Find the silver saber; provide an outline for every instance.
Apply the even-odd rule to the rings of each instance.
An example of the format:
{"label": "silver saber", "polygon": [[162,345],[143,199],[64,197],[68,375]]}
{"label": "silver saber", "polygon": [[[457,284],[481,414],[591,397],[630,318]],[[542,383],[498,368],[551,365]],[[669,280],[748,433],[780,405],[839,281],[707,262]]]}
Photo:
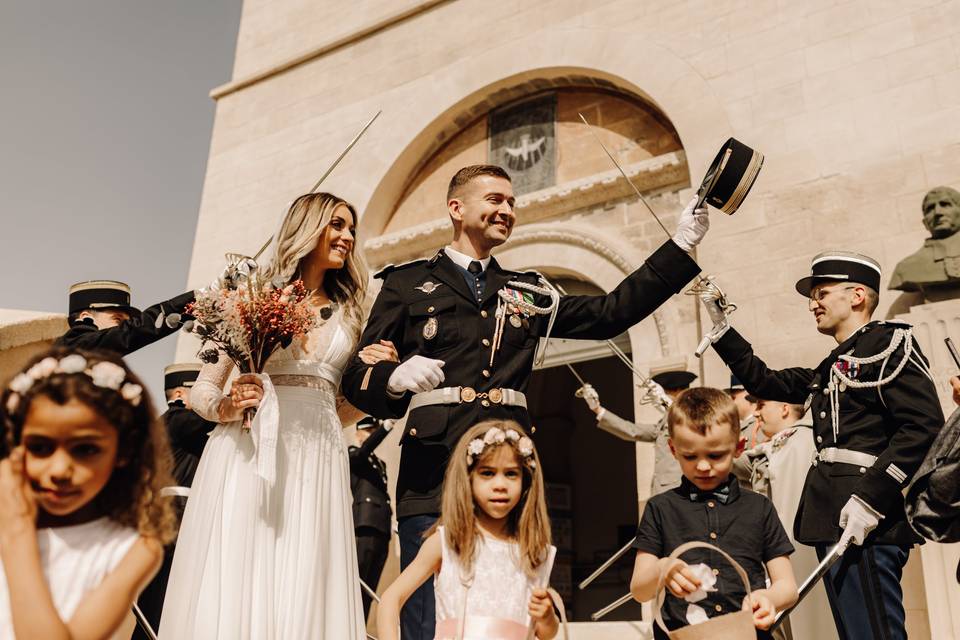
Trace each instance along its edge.
{"label": "silver saber", "polygon": [[613,156],[596,134],[591,126],[582,113],[578,113],[579,117],[588,128],[596,141],[616,167],[626,181],[632,188],[640,200],[648,210],[669,238],[671,234],[647,202],[638,188],[627,175],[619,163]]}
{"label": "silver saber", "polygon": [[150,640],[157,640],[157,636],[155,632],[152,628],[136,602],[134,602],[132,606],[132,610],[137,621],[137,622],[148,638]]}
{"label": "silver saber", "polygon": [[380,603],[380,599],[373,589],[370,588],[363,580],[358,578],[362,589],[376,602],[379,604]]}
{"label": "silver saber", "polygon": [[798,599],[792,606],[779,613],[770,629],[771,632],[777,628],[812,590],[818,581],[826,575],[829,570],[843,555],[849,545],[849,541],[847,544],[841,547],[841,543],[838,543],[832,547],[824,558],[800,587],[798,591]]}
{"label": "silver saber", "polygon": [[636,536],[628,542],[610,558],[578,585],[578,589],[583,590],[605,571],[617,561],[629,550],[636,539]]}
{"label": "silver saber", "polygon": [[591,614],[590,617],[592,621],[597,621],[611,612],[630,601],[634,599],[631,593],[627,593],[612,603],[601,609]]}
{"label": "silver saber", "polygon": [[[347,154],[355,145],[367,130],[381,114],[383,110],[378,110],[376,114],[369,120],[328,168],[310,190],[309,193],[314,193],[321,184],[338,165]],[[266,250],[273,239],[272,235],[253,257],[254,261]]]}

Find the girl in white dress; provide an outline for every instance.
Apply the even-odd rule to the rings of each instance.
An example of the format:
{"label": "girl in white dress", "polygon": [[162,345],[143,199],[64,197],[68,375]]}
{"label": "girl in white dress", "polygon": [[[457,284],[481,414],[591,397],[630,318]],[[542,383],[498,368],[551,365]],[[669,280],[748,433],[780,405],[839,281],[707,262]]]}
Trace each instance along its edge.
{"label": "girl in white dress", "polygon": [[8,457],[0,461],[0,638],[30,640],[40,638],[130,638],[135,623],[131,606],[161,564],[164,544],[174,537],[174,515],[167,500],[159,500],[159,489],[170,482],[166,435],[139,380],[120,359],[103,353],[57,348],[37,358],[10,382],[3,395],[2,424]]}
{"label": "girl in white dress", "polygon": [[[220,423],[211,433],[197,469],[180,530],[160,624],[160,639],[168,640],[362,640],[365,636],[354,538],[347,448],[341,430],[361,416],[337,398],[341,371],[356,349],[368,272],[355,248],[356,213],[348,203],[327,193],[302,195],[292,204],[275,238],[273,258],[265,274],[279,284],[302,278],[324,322],[321,326],[272,357],[263,376],[244,374],[234,380],[227,395],[222,391],[234,365],[223,355],[217,364],[205,364],[191,392],[191,405],[203,418]],[[259,407],[250,430],[240,427],[245,407]]]}
{"label": "girl in white dress", "polygon": [[554,638],[559,625],[547,587],[555,553],[551,538],[543,487],[543,479],[533,442],[525,436],[522,427],[513,421],[494,420],[481,423],[468,430],[455,447],[444,478],[439,526],[426,540],[416,558],[382,596],[377,619],[380,640],[398,639],[399,610],[410,595],[428,578],[435,575],[436,633],[437,640],[528,640],[531,629],[539,640]]}

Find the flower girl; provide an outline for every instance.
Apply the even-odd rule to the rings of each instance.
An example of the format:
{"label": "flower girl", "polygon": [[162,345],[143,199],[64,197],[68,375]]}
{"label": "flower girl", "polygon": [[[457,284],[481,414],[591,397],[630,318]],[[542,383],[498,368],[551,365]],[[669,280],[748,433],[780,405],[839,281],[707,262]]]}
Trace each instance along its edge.
{"label": "flower girl", "polygon": [[38,358],[14,378],[3,393],[2,422],[8,456],[0,462],[0,638],[129,638],[135,624],[130,608],[161,562],[163,544],[174,536],[174,519],[169,503],[159,500],[159,488],[168,482],[169,457],[165,436],[140,381],[120,359],[106,354],[57,348]]}
{"label": "flower girl", "polygon": [[540,640],[555,637],[559,625],[547,587],[555,553],[545,503],[543,479],[534,445],[516,422],[499,420],[482,422],[467,431],[456,446],[445,474],[439,527],[427,539],[416,558],[384,593],[378,612],[378,627],[381,639],[396,639],[400,608],[409,596],[426,580],[435,574],[437,640],[527,640],[531,629]]}

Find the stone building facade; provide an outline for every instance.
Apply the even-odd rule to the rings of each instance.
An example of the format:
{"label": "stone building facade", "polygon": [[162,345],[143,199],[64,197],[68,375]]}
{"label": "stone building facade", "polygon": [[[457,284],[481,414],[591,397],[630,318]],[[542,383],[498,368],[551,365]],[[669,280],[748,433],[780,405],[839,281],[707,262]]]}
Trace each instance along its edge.
{"label": "stone building facade", "polygon": [[[317,3],[306,0],[245,0],[232,81],[211,93],[218,103],[189,282],[200,287],[221,270],[225,251],[253,253],[274,230],[288,202],[311,186],[364,122],[382,108],[382,116],[322,186],[359,206],[359,239],[373,267],[429,255],[449,239],[443,196],[446,181],[460,165],[487,161],[499,148],[492,137],[499,115],[535,100],[551,100],[550,136],[513,140],[510,147],[523,163],[549,147],[551,167],[518,199],[518,227],[497,260],[513,268],[532,268],[584,290],[609,290],[663,240],[663,232],[609,162],[577,115],[582,112],[670,228],[722,142],[732,135],[766,154],[764,168],[746,203],[732,218],[714,211],[711,230],[697,257],[740,307],[732,321],[772,366],[815,363],[832,343],[816,333],[805,302],[792,288],[816,252],[841,247],[875,256],[887,272],[924,241],[919,204],[928,188],[960,183],[960,2],[932,0],[710,0],[678,2],[663,0],[360,0]],[[682,364],[698,372],[706,385],[725,386],[728,373],[713,353],[700,362],[691,356],[703,327],[692,297],[678,296],[620,340],[640,371]],[[915,555],[907,577],[910,638],[960,638],[960,595],[945,577],[958,552],[948,549]],[[625,477],[639,489],[612,496],[606,484],[604,502],[643,502],[652,466],[652,451],[638,444],[635,467]],[[650,418],[650,410],[629,397],[629,374],[592,364],[628,414]],[[608,357],[602,346],[560,345],[549,366]],[[627,590],[626,583],[610,579],[603,596],[576,601],[577,619]],[[572,516],[571,575],[602,559],[577,546],[579,521]],[[589,628],[590,637],[639,637],[636,625],[609,623]],[[578,535],[603,549],[616,549],[620,541],[615,529]],[[573,400],[553,418],[581,424],[588,419]],[[534,387],[574,389],[548,368]],[[574,512],[588,485],[571,484]],[[190,358],[194,344],[182,338],[177,357]],[[883,291],[878,314],[883,315],[895,296]]]}

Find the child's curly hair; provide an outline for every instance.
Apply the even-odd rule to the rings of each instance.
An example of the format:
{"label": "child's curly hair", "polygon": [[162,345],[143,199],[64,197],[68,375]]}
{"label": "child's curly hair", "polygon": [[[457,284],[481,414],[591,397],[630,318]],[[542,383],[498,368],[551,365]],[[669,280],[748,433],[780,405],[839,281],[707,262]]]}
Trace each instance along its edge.
{"label": "child's curly hair", "polygon": [[[169,499],[160,497],[160,488],[174,484],[170,474],[172,461],[165,429],[155,413],[150,397],[144,388],[138,403],[125,399],[119,390],[95,385],[93,379],[84,372],[74,373],[55,372],[34,381],[28,390],[19,394],[8,387],[3,390],[0,412],[3,434],[4,456],[20,444],[25,421],[32,399],[42,394],[60,406],[74,399],[85,404],[113,425],[118,434],[117,458],[125,463],[115,466],[108,482],[94,500],[102,512],[121,524],[136,528],[141,535],[155,538],[166,544],[175,537],[175,516]],[[84,357],[90,367],[102,361],[112,363],[122,368],[125,374],[124,381],[144,387],[142,383],[120,358],[107,352],[56,347],[39,355],[24,367],[23,373],[46,358],[60,359],[75,354]]]}

